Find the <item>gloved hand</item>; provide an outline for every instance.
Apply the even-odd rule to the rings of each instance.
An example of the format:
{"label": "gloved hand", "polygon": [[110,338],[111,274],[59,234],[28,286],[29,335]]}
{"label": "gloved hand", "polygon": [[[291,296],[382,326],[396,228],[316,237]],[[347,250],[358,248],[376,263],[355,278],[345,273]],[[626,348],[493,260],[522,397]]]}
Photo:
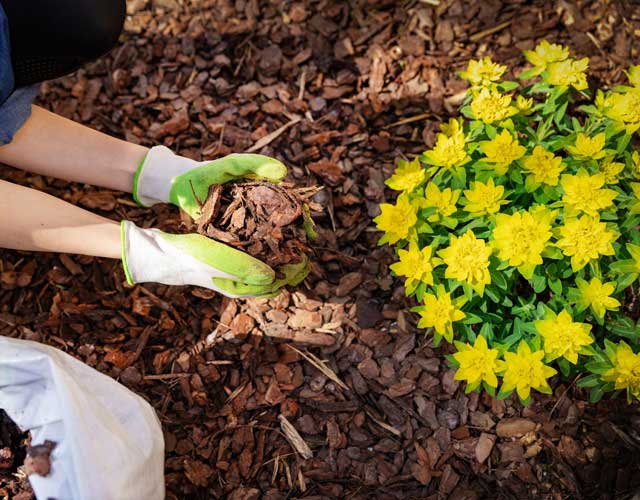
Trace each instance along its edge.
{"label": "gloved hand", "polygon": [[213,184],[220,184],[239,179],[262,179],[273,182],[280,182],[285,176],[288,170],[280,161],[262,155],[250,154],[233,154],[211,161],[199,162],[176,155],[165,146],[154,146],[148,153],[138,168],[134,180],[133,197],[140,205],[147,206],[161,202],[169,202],[183,209],[194,219],[199,217],[201,207],[208,195],[209,187]]}
{"label": "gloved hand", "polygon": [[171,285],[196,285],[211,289],[230,297],[270,297],[278,294],[281,287],[287,284],[295,285],[302,281],[308,273],[308,266],[306,261],[296,266],[284,266],[282,270],[284,278],[276,280],[276,272],[266,264],[251,256],[227,245],[197,234],[169,234],[156,229],[143,229],[128,221],[122,221],[121,226],[122,258],[125,274],[129,283],[153,282]]}

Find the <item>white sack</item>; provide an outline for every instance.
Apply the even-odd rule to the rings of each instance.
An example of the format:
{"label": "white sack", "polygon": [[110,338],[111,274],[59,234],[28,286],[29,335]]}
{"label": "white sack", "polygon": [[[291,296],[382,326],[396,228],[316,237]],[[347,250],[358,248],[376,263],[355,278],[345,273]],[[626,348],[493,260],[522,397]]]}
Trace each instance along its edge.
{"label": "white sack", "polygon": [[58,443],[51,456],[52,471],[46,478],[32,474],[29,478],[38,499],[75,500],[155,500],[164,498],[164,441],[159,422],[154,410],[146,401],[115,381],[57,349],[33,342],[0,337],[0,406],[21,429],[31,431],[33,445],[40,444],[47,439]]}

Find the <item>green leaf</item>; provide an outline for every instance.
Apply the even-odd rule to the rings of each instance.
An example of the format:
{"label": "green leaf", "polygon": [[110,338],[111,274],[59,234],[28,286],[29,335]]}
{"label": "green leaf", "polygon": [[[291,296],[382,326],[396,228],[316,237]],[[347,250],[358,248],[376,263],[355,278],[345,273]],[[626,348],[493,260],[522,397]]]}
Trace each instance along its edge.
{"label": "green leaf", "polygon": [[498,400],[504,400],[510,396],[513,392],[513,390],[507,391],[505,392],[501,385],[501,387],[496,397],[497,397]]}
{"label": "green leaf", "polygon": [[456,323],[456,330],[459,334],[463,336],[463,339],[472,344],[475,343],[476,337],[475,333],[471,327],[463,323]]}
{"label": "green leaf", "polygon": [[471,301],[473,297],[473,290],[469,284],[465,281],[466,282],[462,282],[462,284],[464,295],[467,300],[467,301]]}
{"label": "green leaf", "polygon": [[600,384],[601,380],[599,376],[595,374],[592,374],[577,381],[576,386],[586,388],[591,388],[596,386]]}
{"label": "green leaf", "polygon": [[635,340],[639,335],[638,329],[636,327],[635,323],[629,318],[624,316],[620,316],[615,320],[608,323],[608,331],[615,335]]}
{"label": "green leaf", "polygon": [[553,119],[555,123],[559,126],[561,125],[561,122],[566,112],[567,107],[569,103],[567,99],[560,107],[559,107],[555,114]]}
{"label": "green leaf", "polygon": [[592,403],[596,403],[602,399],[604,392],[601,386],[597,386],[592,389],[590,393],[590,397],[589,401]]}
{"label": "green leaf", "polygon": [[501,302],[501,298],[498,291],[495,287],[491,286],[487,286],[486,288],[485,286],[484,294],[493,302],[497,304]]}
{"label": "green leaf", "polygon": [[559,248],[555,246],[547,246],[542,253],[542,256],[549,259],[560,260],[564,258],[564,256]]}
{"label": "green leaf", "polygon": [[571,367],[569,363],[566,359],[562,358],[561,358],[557,360],[557,364],[560,370],[560,371],[564,377],[568,377],[570,373],[571,369]]}
{"label": "green leaf", "polygon": [[466,168],[457,168],[453,169],[451,184],[452,189],[466,189]]}
{"label": "green leaf", "polygon": [[616,151],[618,154],[622,154],[626,149],[631,139],[631,135],[625,134],[618,138],[616,147]]}
{"label": "green leaf", "polygon": [[494,397],[495,395],[495,388],[494,388],[490,386],[484,381],[483,380],[482,386],[487,393],[491,396]]}
{"label": "green leaf", "polygon": [[625,274],[620,278],[616,281],[616,293],[624,290],[633,284],[638,278],[638,273],[633,273],[631,274]]}
{"label": "green leaf", "polygon": [[537,351],[541,350],[541,337],[537,336],[535,337],[534,337],[528,342],[530,346],[533,351]]}
{"label": "green leaf", "polygon": [[486,124],[488,125],[485,126],[485,130],[489,139],[496,139],[494,138],[498,135],[497,130],[493,125]]}
{"label": "green leaf", "polygon": [[468,325],[481,323],[483,320],[477,315],[473,313],[467,312],[465,312],[466,316],[464,320],[463,319],[463,323]]}
{"label": "green leaf", "polygon": [[634,260],[628,259],[630,260],[623,260],[615,262],[611,264],[610,269],[612,272],[621,274],[626,273],[632,273],[636,274],[638,271],[638,266]]}
{"label": "green leaf", "polygon": [[563,292],[563,287],[562,282],[560,279],[554,278],[553,279],[549,279],[548,282],[549,287],[553,293],[559,296],[561,296]]}
{"label": "green leaf", "polygon": [[603,374],[608,371],[611,367],[611,363],[601,362],[590,362],[586,364],[587,369],[593,373],[599,375]]}
{"label": "green leaf", "polygon": [[539,69],[534,67],[526,70],[522,72],[518,75],[518,78],[522,80],[528,80],[533,78],[539,74]]}
{"label": "green leaf", "polygon": [[491,345],[494,339],[494,335],[493,326],[491,323],[484,323],[479,333],[481,335],[486,339],[489,345]]}
{"label": "green leaf", "polygon": [[503,91],[504,92],[508,92],[513,90],[519,87],[519,83],[518,82],[510,81],[503,81],[497,85],[499,89]]}
{"label": "green leaf", "polygon": [[538,294],[542,292],[546,289],[546,279],[544,276],[534,275],[532,281],[531,279],[531,284],[533,288],[535,293]]}
{"label": "green leaf", "polygon": [[519,329],[518,333],[515,332],[508,336],[502,341],[505,345],[508,351],[512,346],[517,345],[522,338],[522,331],[523,330]]}
{"label": "green leaf", "polygon": [[539,186],[540,188],[540,183],[535,180],[534,176],[530,175],[526,177],[524,186],[526,191],[531,193],[538,189]]}

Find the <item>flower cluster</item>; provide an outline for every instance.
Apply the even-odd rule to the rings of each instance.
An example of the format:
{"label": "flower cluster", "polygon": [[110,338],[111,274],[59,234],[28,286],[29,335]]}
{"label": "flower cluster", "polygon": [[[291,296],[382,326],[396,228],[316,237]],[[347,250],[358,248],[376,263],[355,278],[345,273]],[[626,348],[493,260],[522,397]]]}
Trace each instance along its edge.
{"label": "flower cluster", "polygon": [[632,149],[632,135],[640,131],[640,65],[627,70],[628,84],[609,91],[598,90],[593,103],[576,108],[575,95],[588,98],[587,75],[589,60],[572,58],[567,48],[544,41],[523,55],[532,66],[518,76],[527,85],[501,80],[509,68],[486,58],[471,62],[459,75],[471,84],[459,117],[442,124],[433,147],[412,161],[401,161],[386,185],[400,193],[394,204],[382,204],[375,222],[384,234],[379,242],[395,245],[398,259],[390,271],[405,279],[406,293],[417,298],[418,326],[433,333],[436,344],[445,339],[458,350],[448,358],[456,370],[455,379],[467,382],[467,391],[483,389],[502,398],[514,392],[525,402],[533,391],[551,393],[550,379],[556,375],[567,377],[583,374],[577,385],[590,388],[593,401],[609,391],[625,391],[628,398],[640,398],[640,321],[623,304],[626,296],[636,296],[640,269],[640,154]]}

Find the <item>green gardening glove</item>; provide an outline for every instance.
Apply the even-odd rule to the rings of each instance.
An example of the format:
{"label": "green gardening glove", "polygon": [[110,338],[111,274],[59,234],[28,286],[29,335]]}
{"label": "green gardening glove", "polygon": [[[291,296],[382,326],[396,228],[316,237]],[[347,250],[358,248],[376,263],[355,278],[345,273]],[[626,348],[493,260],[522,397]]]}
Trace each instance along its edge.
{"label": "green gardening glove", "polygon": [[268,298],[277,296],[284,285],[297,286],[306,278],[309,273],[309,261],[305,256],[303,261],[297,264],[293,264],[285,265],[278,269],[279,273],[281,277],[275,280],[272,284],[267,286],[242,283],[234,280],[223,278],[214,278],[213,282],[217,289],[226,295],[231,296],[258,296],[262,298]]}
{"label": "green gardening glove", "polygon": [[210,186],[240,179],[261,179],[273,182],[280,182],[286,175],[287,169],[280,161],[266,156],[253,154],[233,154],[211,161],[199,162],[176,155],[164,146],[154,146],[148,153],[138,168],[134,179],[133,194],[135,200],[144,207],[163,202],[169,202],[181,208],[196,220],[200,215],[200,208],[207,198]]}
{"label": "green gardening glove", "polygon": [[231,297],[270,297],[278,294],[281,287],[288,283],[287,279],[276,279],[276,272],[265,263],[227,245],[197,234],[169,234],[156,229],[143,229],[128,221],[123,221],[121,225],[122,261],[127,280],[130,284],[152,282],[174,285],[194,285],[211,289]]}

